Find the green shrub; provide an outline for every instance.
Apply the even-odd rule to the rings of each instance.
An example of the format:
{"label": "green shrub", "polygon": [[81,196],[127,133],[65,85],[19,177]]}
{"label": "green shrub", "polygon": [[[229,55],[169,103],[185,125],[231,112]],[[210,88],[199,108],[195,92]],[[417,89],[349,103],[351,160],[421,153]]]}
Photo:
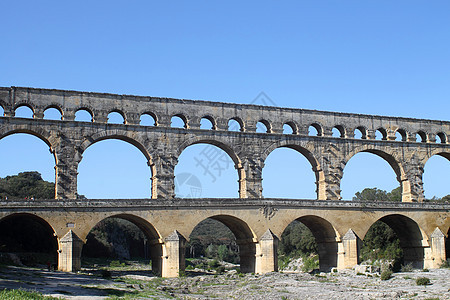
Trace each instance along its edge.
{"label": "green shrub", "polygon": [[412,263],[407,263],[409,264],[403,265],[401,266],[400,271],[403,272],[412,272],[413,270],[413,268]]}
{"label": "green shrub", "polygon": [[110,267],[115,268],[120,267],[124,267],[127,265],[124,263],[122,263],[118,260],[114,260],[110,262]]}
{"label": "green shrub", "polygon": [[450,259],[446,259],[448,260],[443,260],[440,266],[440,268],[450,268]]}
{"label": "green shrub", "polygon": [[425,268],[421,271],[424,272],[429,272],[429,269]]}
{"label": "green shrub", "polygon": [[426,277],[420,277],[416,279],[416,285],[429,285],[430,283],[430,279]]}
{"label": "green shrub", "polygon": [[309,272],[315,269],[317,269],[319,268],[319,264],[318,255],[309,255],[308,257],[304,257],[303,260],[303,265],[302,270],[305,272]]}
{"label": "green shrub", "polygon": [[208,266],[211,268],[216,268],[220,266],[220,264],[218,260],[214,259],[208,262]]}
{"label": "green shrub", "polygon": [[216,269],[216,273],[219,274],[223,274],[225,271],[225,266],[218,266]]}
{"label": "green shrub", "polygon": [[393,272],[389,270],[386,270],[382,272],[380,278],[381,276],[381,280],[386,280],[390,279],[393,273]]}

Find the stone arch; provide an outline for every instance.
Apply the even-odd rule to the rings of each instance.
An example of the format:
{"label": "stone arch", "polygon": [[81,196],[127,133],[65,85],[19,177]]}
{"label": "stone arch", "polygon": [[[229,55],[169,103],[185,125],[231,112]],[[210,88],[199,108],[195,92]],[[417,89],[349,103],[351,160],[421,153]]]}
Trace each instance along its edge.
{"label": "stone arch", "polygon": [[34,118],[36,113],[34,106],[27,102],[18,102],[20,103],[16,103],[13,109],[14,113],[14,117],[17,109],[21,107],[25,107],[29,108],[32,112],[33,113],[32,118]]}
{"label": "stone arch", "polygon": [[176,113],[171,116],[171,121],[173,117],[177,117],[181,119],[182,120],[184,124],[183,128],[188,129],[189,127],[189,120],[187,116],[183,113]]}
{"label": "stone arch", "polygon": [[[208,217],[215,220],[220,222],[229,228],[233,233],[236,239],[236,243],[239,245],[240,267],[241,271],[245,273],[254,273],[256,266],[256,236],[254,232],[246,222],[241,219],[231,215],[222,214],[224,215],[212,215]],[[207,218],[201,220],[192,228],[187,236],[190,236],[194,228],[202,221]]]}
{"label": "stone arch", "polygon": [[376,149],[369,145],[364,145],[354,149],[354,150],[349,152],[345,157],[343,161],[344,167],[343,171],[345,172],[345,167],[351,158],[357,154],[362,152],[369,153],[376,155],[380,157],[386,161],[391,167],[396,175],[398,181],[401,187],[402,191],[402,202],[410,202],[411,194],[411,186],[410,182],[407,177],[405,170],[402,164],[396,157],[396,150],[392,150],[389,154],[385,149],[383,150]]}
{"label": "stone arch", "polygon": [[58,104],[52,103],[54,104],[51,104],[47,106],[46,107],[43,111],[44,117],[46,112],[46,111],[50,109],[56,109],[60,114],[60,120],[63,120],[64,118],[64,114],[62,109]]}
{"label": "stone arch", "polygon": [[265,149],[261,155],[262,161],[265,161],[271,152],[278,148],[284,147],[292,149],[297,151],[303,155],[307,159],[311,165],[312,169],[315,174],[316,180],[316,184],[317,200],[326,200],[326,188],[325,175],[321,165],[319,161],[313,152],[307,148],[307,145],[302,145],[294,144],[287,140],[283,140],[273,144]]}
{"label": "stone arch", "polygon": [[317,135],[315,136],[323,136],[324,132],[323,130],[323,126],[319,123],[317,122],[313,122],[315,123],[310,124],[308,128],[312,127],[317,131]]}
{"label": "stone arch", "polygon": [[157,181],[155,180],[157,172],[152,153],[145,147],[145,141],[135,136],[132,138],[127,135],[132,133],[125,130],[106,130],[104,131],[98,132],[88,137],[81,142],[77,148],[78,152],[75,158],[77,161],[77,163],[81,162],[82,156],[85,150],[92,145],[103,140],[114,139],[120,140],[128,143],[134,146],[143,154],[146,159],[151,172],[151,180],[152,184],[151,189],[151,198],[156,200],[157,196]]}
{"label": "stone arch", "polygon": [[290,134],[298,134],[299,132],[299,127],[297,123],[293,121],[288,121],[283,123],[283,127],[285,125],[289,126],[292,130],[292,133]]}
{"label": "stone arch", "polygon": [[4,103],[1,101],[0,102],[0,117],[3,117],[5,113],[5,107],[6,107]]}
{"label": "stone arch", "polygon": [[[158,119],[155,113],[154,113],[150,111],[145,111],[139,115],[139,125],[144,126],[158,126]],[[152,118],[154,122],[154,124],[152,125],[142,125],[143,119],[141,118],[145,116],[148,116]]]}
{"label": "stone arch", "polygon": [[217,123],[214,117],[210,115],[205,115],[200,119],[205,119],[209,121],[211,124],[211,130],[216,130],[217,128]]}
{"label": "stone arch", "polygon": [[340,135],[339,137],[341,138],[345,138],[346,136],[346,130],[344,126],[342,125],[336,125],[332,128],[336,128]]}
{"label": "stone arch", "polygon": [[137,226],[144,234],[148,240],[148,244],[150,247],[149,252],[152,263],[152,271],[157,275],[161,275],[162,267],[162,259],[163,247],[162,238],[158,230],[150,223],[146,220],[139,216],[133,214],[125,213],[121,213],[117,214],[113,214],[98,220],[94,220],[95,224],[90,224],[86,229],[82,236],[79,237],[86,242],[88,235],[96,225],[105,220],[115,218],[122,219],[130,222]]}
{"label": "stone arch", "polygon": [[245,131],[245,128],[243,120],[239,117],[233,117],[229,119],[227,123],[227,130],[230,131],[229,124],[229,122],[233,120],[237,122],[238,123],[240,127],[238,131],[243,132]]}
{"label": "stone arch", "polygon": [[[29,252],[41,252],[50,254],[54,254],[51,263],[56,265],[58,261],[57,252],[59,248],[56,232],[53,226],[46,220],[42,217],[31,213],[12,213],[0,219],[0,240],[4,243],[18,241],[22,251]],[[6,249],[9,251],[14,252],[19,250]],[[45,261],[39,263],[46,263]]]}
{"label": "stone arch", "polygon": [[[416,142],[426,143],[428,141],[427,137],[427,133],[426,133],[422,130],[421,130],[416,133]],[[417,136],[420,137],[420,140],[418,140]]]}
{"label": "stone arch", "polygon": [[355,128],[353,132],[354,134],[357,130],[358,131],[361,133],[361,138],[359,139],[367,139],[368,137],[368,131],[366,127],[362,126],[359,126]]}
{"label": "stone arch", "polygon": [[292,220],[284,227],[282,232],[284,232],[289,224],[296,220],[304,224],[312,233],[316,241],[318,247],[319,261],[319,265],[320,271],[330,271],[332,267],[337,267],[338,261],[338,244],[337,242],[340,237],[339,233],[331,223],[331,222],[322,217],[314,215],[304,215]]}
{"label": "stone arch", "polygon": [[272,128],[270,122],[268,120],[264,119],[261,119],[257,122],[260,123],[264,125],[266,130],[265,131],[266,133],[270,133],[272,132]]}
{"label": "stone arch", "polygon": [[80,111],[85,111],[90,114],[91,118],[91,122],[93,122],[95,117],[94,115],[94,111],[91,107],[87,106],[80,106],[75,109],[74,117],[75,115],[76,117],[76,113]]}
{"label": "stone arch", "polygon": [[407,141],[408,139],[408,135],[407,131],[401,128],[398,128],[395,132],[394,134],[398,132],[399,133],[401,137],[401,141]]}
{"label": "stone arch", "polygon": [[399,214],[389,214],[380,218],[371,224],[362,238],[363,240],[370,227],[377,221],[382,221],[392,229],[396,234],[400,241],[400,246],[402,247],[404,254],[404,264],[408,264],[411,263],[415,268],[424,269],[424,263],[425,254],[424,249],[424,241],[427,242],[428,238],[417,222],[409,217]]}
{"label": "stone arch", "polygon": [[378,132],[381,134],[381,140],[387,140],[387,132],[385,128],[381,127],[380,127],[375,131]]}
{"label": "stone arch", "polygon": [[112,113],[118,113],[121,117],[122,115],[123,120],[123,124],[127,124],[127,117],[126,115],[122,110],[118,109],[114,109],[110,111],[109,111],[107,115],[107,122],[109,122],[109,115]]}
{"label": "stone arch", "polygon": [[437,138],[438,136],[440,140],[440,143],[445,144],[448,142],[447,137],[447,136],[444,132],[440,132],[436,134]]}

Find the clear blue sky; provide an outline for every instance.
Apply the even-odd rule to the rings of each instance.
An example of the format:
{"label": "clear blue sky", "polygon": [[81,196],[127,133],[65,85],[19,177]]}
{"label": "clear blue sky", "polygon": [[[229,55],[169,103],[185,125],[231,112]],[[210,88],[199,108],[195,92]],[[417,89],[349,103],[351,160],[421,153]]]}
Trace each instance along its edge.
{"label": "clear blue sky", "polygon": [[[449,120],[450,110],[450,1],[169,1],[17,1],[2,2],[0,62],[0,86],[24,86],[234,102],[249,103],[263,90],[278,106],[361,113]],[[130,145],[106,140],[87,150],[79,169],[79,192],[89,197],[149,197],[150,172],[142,155]],[[271,155],[264,170],[264,196],[314,198],[314,179],[311,168],[300,154],[282,148]],[[16,135],[0,140],[0,177],[27,170],[39,170],[47,180],[54,180],[54,163],[45,145],[33,138]],[[348,199],[365,187],[377,187],[387,190],[397,187],[395,175],[386,163],[377,157],[361,154],[350,161],[345,171],[342,186],[344,199]],[[237,176],[231,164],[215,181],[194,163],[205,146],[194,146],[183,153],[176,172],[193,174],[201,186],[202,196],[237,196]],[[450,195],[450,162],[436,157],[425,168],[426,197]],[[184,174],[177,179],[185,178],[178,186],[178,195],[187,195],[193,191]],[[136,175],[132,178],[123,176],[130,167]],[[291,169],[290,178],[281,178],[280,173]]]}

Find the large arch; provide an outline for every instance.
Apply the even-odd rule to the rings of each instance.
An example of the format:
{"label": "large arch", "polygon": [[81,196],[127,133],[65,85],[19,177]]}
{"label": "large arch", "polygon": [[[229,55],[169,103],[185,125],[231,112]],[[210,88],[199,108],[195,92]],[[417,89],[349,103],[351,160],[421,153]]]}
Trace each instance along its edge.
{"label": "large arch", "polygon": [[86,240],[86,244],[90,242],[89,240],[90,236],[89,233],[93,231],[97,226],[106,220],[117,219],[124,220],[130,222],[139,228],[140,231],[145,235],[146,239],[146,246],[148,250],[149,257],[152,263],[152,272],[156,275],[161,275],[162,269],[162,256],[163,252],[161,235],[154,226],[144,219],[138,216],[131,214],[121,213],[123,214],[117,214],[111,215],[98,221],[95,225],[90,228],[85,238]]}
{"label": "large arch", "polygon": [[[202,148],[199,148],[196,154],[190,152],[192,169],[183,171],[185,173],[191,173],[201,181],[201,189],[208,185],[212,187],[216,186],[220,189],[233,189],[232,191],[226,192],[226,197],[222,198],[233,198],[242,197],[245,190],[242,186],[245,179],[245,173],[240,159],[232,148],[223,142],[216,140],[197,138],[193,138],[186,141],[178,147],[176,155],[177,155],[178,161],[176,168],[180,167],[181,155],[190,147],[200,145],[206,145]],[[234,177],[232,185],[225,187],[220,187],[217,185],[224,181],[224,178],[219,178],[225,174],[225,182],[230,182],[232,176]],[[197,177],[194,171],[191,170],[198,167]],[[235,183],[237,188],[232,187]],[[201,177],[198,173],[202,173]]]}
{"label": "large arch", "polygon": [[450,189],[448,188],[450,181],[448,176],[443,176],[443,174],[450,174],[450,153],[446,152],[436,152],[425,161],[424,166],[423,180],[424,192],[425,198],[433,200],[437,198],[441,198],[450,195]]}
{"label": "large arch", "polygon": [[[392,214],[381,217],[377,220],[382,222],[389,226],[396,234],[400,241],[400,246],[403,251],[404,264],[411,264],[414,268],[423,269],[424,267],[424,259],[425,255],[423,241],[427,239],[416,221],[406,216],[399,214]],[[375,222],[371,225],[375,224]],[[367,232],[365,234],[366,237]]]}
{"label": "large arch", "polygon": [[[256,269],[256,237],[253,231],[245,221],[234,216],[228,215],[222,214],[224,215],[215,215],[209,216],[209,218],[220,222],[230,229],[236,238],[236,242],[239,248],[240,266],[241,271],[245,273],[254,273]],[[200,224],[205,219],[201,219],[196,225]],[[192,233],[194,226],[189,234]]]}
{"label": "large arch", "polygon": [[319,162],[313,153],[312,150],[308,149],[308,145],[312,145],[313,144],[298,145],[290,143],[288,140],[284,140],[273,144],[264,150],[261,156],[261,160],[265,161],[271,152],[278,148],[284,148],[282,147],[289,148],[295,150],[304,156],[309,162],[315,175],[316,183],[316,191],[318,200],[326,200],[326,193],[325,195],[326,187],[325,176],[321,166]]}
{"label": "large arch", "polygon": [[[150,176],[151,184],[147,185],[149,186],[150,193],[146,194],[147,195],[139,198],[156,198],[156,180],[154,180],[156,173],[156,169],[153,163],[151,154],[147,150],[143,145],[141,141],[129,137],[124,133],[118,132],[114,130],[110,132],[102,132],[94,135],[86,139],[79,147],[80,151],[80,159],[78,167],[84,162],[81,158],[90,147],[100,142],[109,141],[115,141],[113,140],[124,142],[132,146],[145,156],[145,164],[150,167]],[[80,176],[77,181],[79,182]],[[132,149],[131,147],[126,149]],[[131,171],[135,172],[132,170],[127,170]]]}
{"label": "large arch", "polygon": [[29,266],[35,264],[46,264],[57,265],[58,259],[58,242],[56,237],[56,233],[52,226],[44,219],[34,214],[28,213],[14,213],[0,219],[0,252],[15,253],[22,263]]}
{"label": "large arch", "polygon": [[[345,164],[343,171],[343,176],[341,180],[341,191],[344,190],[342,183],[345,176],[345,172],[349,162],[351,159],[360,153],[369,153],[381,158],[388,163],[388,164],[393,171],[400,186],[401,186],[402,196],[402,202],[411,202],[411,188],[409,180],[407,180],[406,174],[402,165],[395,157],[395,155],[391,153],[388,153],[382,150],[372,148],[368,148],[364,146],[356,149],[348,153],[344,160]],[[365,188],[373,188],[373,186],[366,186],[362,187],[361,186],[359,191]],[[392,189],[396,187],[393,185]]]}
{"label": "large arch", "polygon": [[[313,215],[306,215],[297,218],[288,224],[294,221],[298,221],[302,223],[310,230],[314,237],[317,244],[317,247],[319,259],[319,267],[320,271],[330,271],[332,267],[337,267],[338,257],[338,244],[337,242],[338,234],[336,230],[332,224],[327,220],[321,217]],[[287,226],[283,229],[283,233],[286,230]]]}

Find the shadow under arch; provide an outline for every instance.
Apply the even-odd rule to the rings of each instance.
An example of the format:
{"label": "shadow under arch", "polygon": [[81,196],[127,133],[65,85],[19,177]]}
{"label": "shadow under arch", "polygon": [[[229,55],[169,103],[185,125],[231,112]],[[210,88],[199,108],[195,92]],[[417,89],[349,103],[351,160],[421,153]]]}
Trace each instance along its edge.
{"label": "shadow under arch", "polygon": [[[423,236],[421,229],[418,224],[412,219],[403,215],[397,214],[390,214],[382,217],[377,220],[382,222],[389,226],[395,233],[400,241],[400,246],[403,250],[404,264],[412,264],[413,267],[419,269],[424,269],[424,257],[425,253],[422,241],[427,238]],[[371,226],[376,223],[375,221]]]}
{"label": "shadow under arch", "polygon": [[[236,243],[239,248],[240,268],[243,273],[254,273],[256,269],[256,236],[252,230],[246,222],[236,217],[229,215],[214,215],[207,218],[209,218],[220,222],[230,229],[234,235],[236,239]],[[202,219],[196,226],[197,226],[206,219]]]}
{"label": "shadow under arch", "polygon": [[[90,233],[98,226],[108,220],[119,219],[127,221],[135,225],[144,235],[146,239],[144,242],[143,247],[148,250],[148,255],[152,263],[152,272],[156,275],[161,275],[162,269],[162,256],[163,252],[162,245],[163,245],[161,237],[159,233],[154,226],[144,219],[138,216],[130,214],[115,214],[107,217],[97,222],[89,231],[86,237],[86,244],[90,243]],[[83,253],[86,247],[83,247],[82,256],[84,256]]]}
{"label": "shadow under arch", "polygon": [[112,132],[106,131],[100,132],[88,137],[80,144],[79,149],[78,155],[76,158],[79,164],[81,162],[83,153],[91,146],[99,142],[107,140],[119,140],[125,142],[134,146],[143,154],[147,161],[147,165],[150,167],[151,177],[151,199],[157,199],[157,192],[156,167],[151,153],[147,149],[144,145],[144,141],[133,138],[127,136],[126,132],[117,132],[116,130],[110,131]]}
{"label": "shadow under arch", "polygon": [[[325,272],[330,271],[333,267],[337,267],[338,259],[338,245],[337,240],[338,236],[337,232],[331,223],[327,220],[321,217],[313,215],[306,215],[293,220],[303,223],[311,232],[314,237],[317,244],[318,253],[319,257],[319,270]],[[283,231],[285,231],[287,227]]]}
{"label": "shadow under arch", "polygon": [[370,148],[359,148],[349,154],[345,158],[345,165],[343,171],[345,175],[345,168],[350,160],[352,158],[359,153],[370,153],[375,155],[385,160],[390,166],[394,172],[401,188],[402,192],[402,202],[412,202],[411,186],[410,182],[407,178],[406,173],[401,163],[395,158],[393,154],[390,154],[382,150]]}
{"label": "shadow under arch", "polygon": [[265,161],[272,151],[278,148],[287,148],[292,149],[298,152],[304,156],[308,161],[310,163],[316,179],[316,188],[317,200],[327,200],[326,189],[325,175],[321,167],[319,162],[316,158],[313,153],[304,146],[292,144],[288,141],[285,140],[280,142],[272,144],[271,146],[265,149],[261,156],[261,160]]}
{"label": "shadow under arch", "polygon": [[[0,252],[16,253],[25,265],[28,265],[27,260],[32,263],[57,265],[58,259],[58,243],[55,230],[46,220],[39,216],[28,213],[14,213],[0,219]],[[47,257],[36,256],[35,253],[43,253]],[[46,261],[41,261],[43,259]]]}

